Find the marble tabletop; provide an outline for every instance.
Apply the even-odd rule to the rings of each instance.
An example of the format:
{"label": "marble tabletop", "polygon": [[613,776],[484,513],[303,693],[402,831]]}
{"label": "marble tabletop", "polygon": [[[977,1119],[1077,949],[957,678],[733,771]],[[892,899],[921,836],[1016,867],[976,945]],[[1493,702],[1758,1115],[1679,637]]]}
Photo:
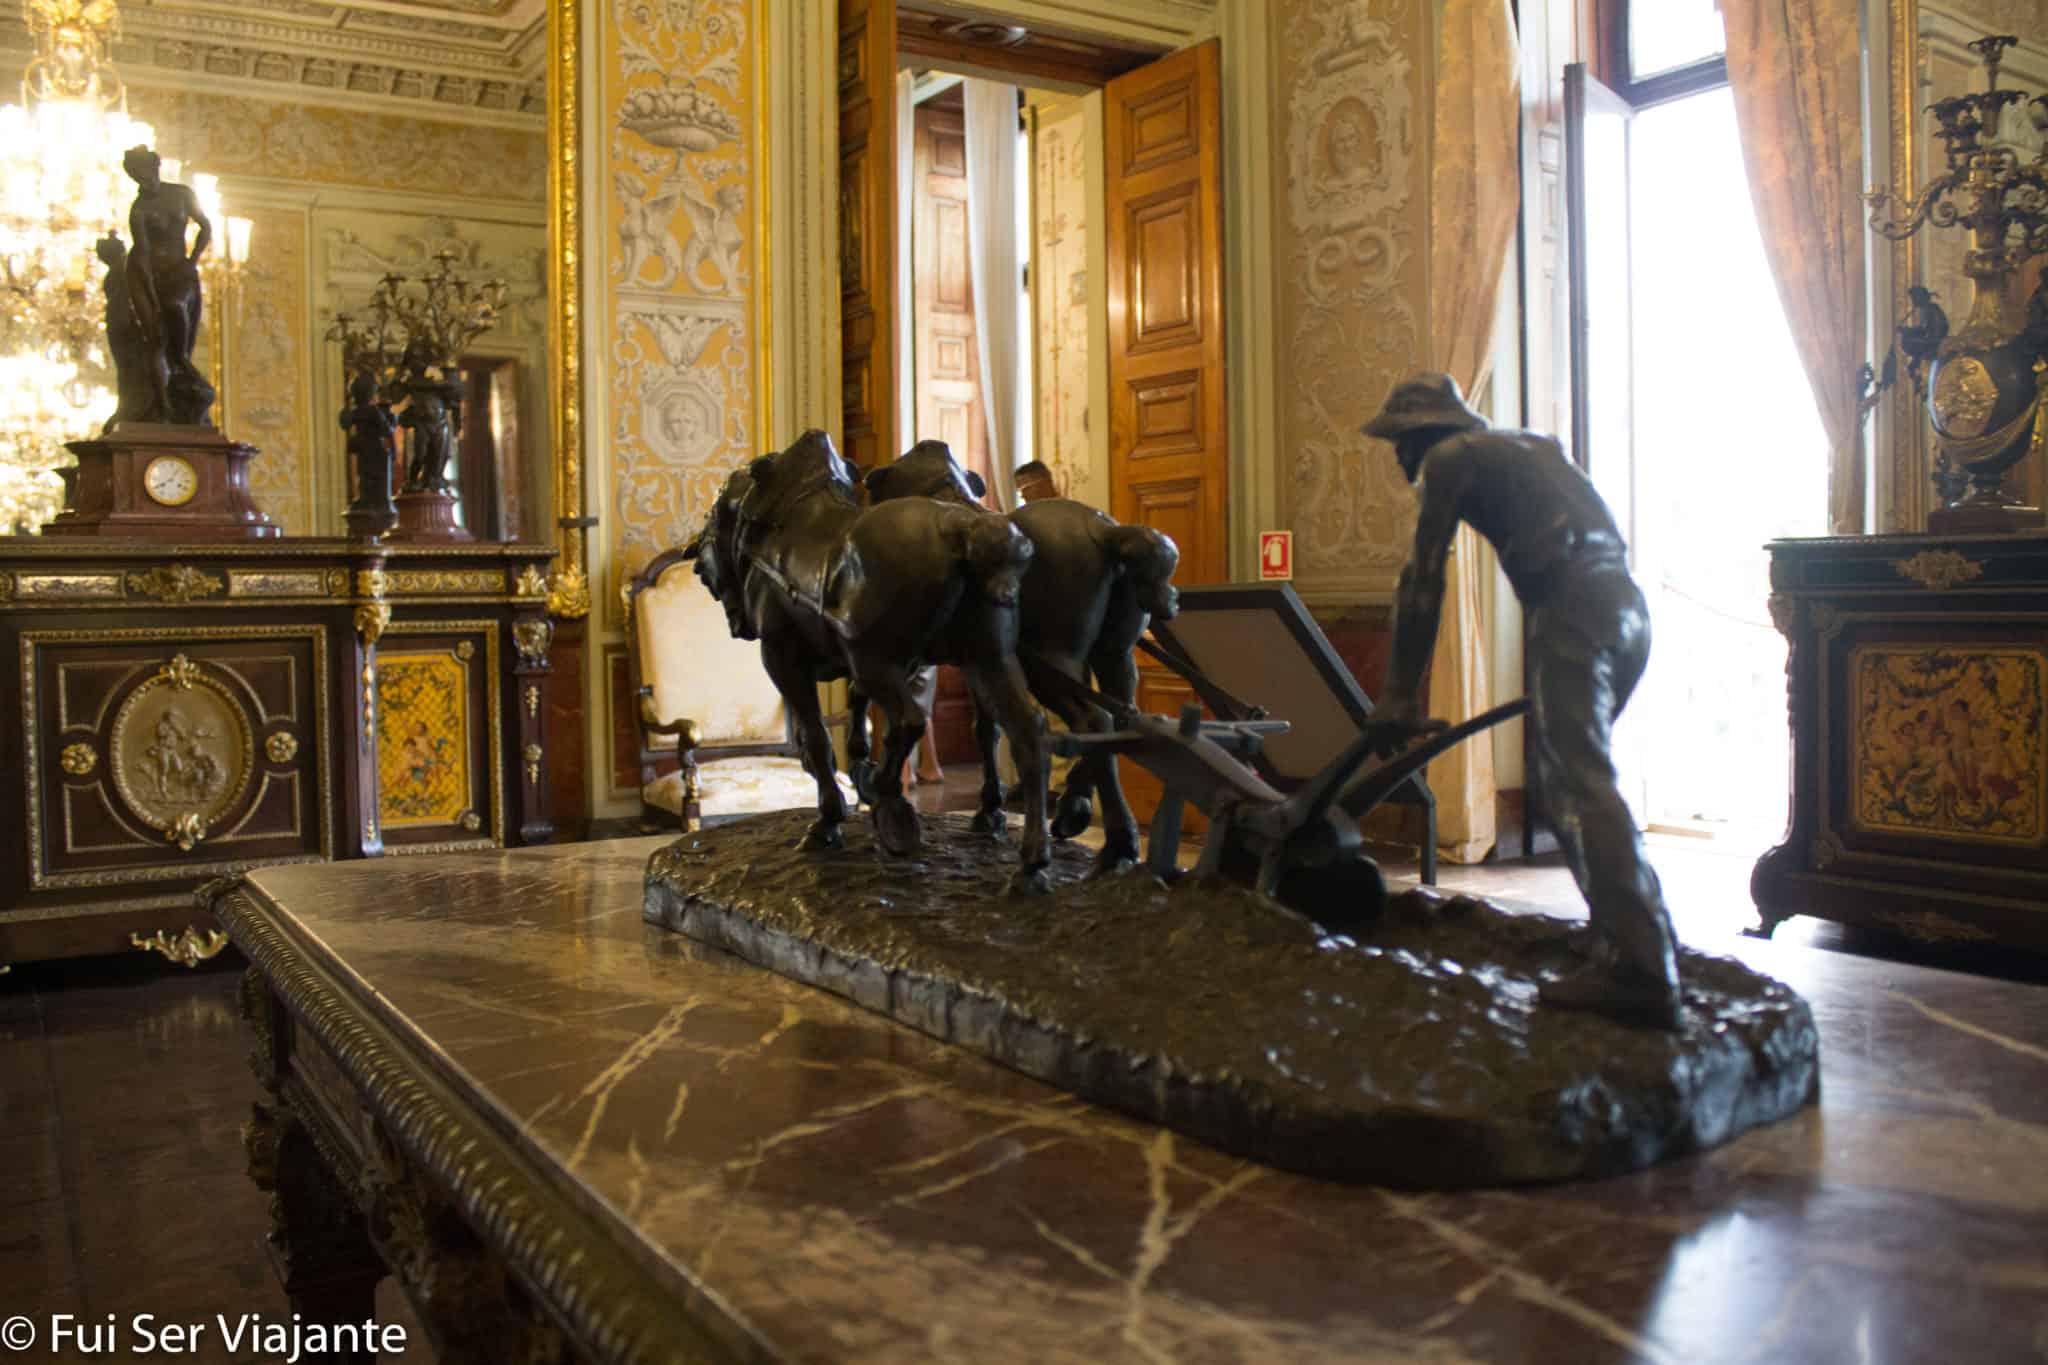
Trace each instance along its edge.
{"label": "marble tabletop", "polygon": [[1260,1168],[1116,1115],[641,921],[642,871],[659,838],[259,871],[249,880],[326,963],[539,1163],[571,1173],[596,1206],[661,1256],[728,1336],[774,1357],[818,1361],[1133,1362],[1988,1361],[2048,1358],[2048,1014],[2041,989],[1748,939],[1713,945],[1787,981],[1810,1000],[1823,1037],[1821,1104],[1710,1152],[1607,1182],[1492,1192],[1418,1195],[1319,1182]]}

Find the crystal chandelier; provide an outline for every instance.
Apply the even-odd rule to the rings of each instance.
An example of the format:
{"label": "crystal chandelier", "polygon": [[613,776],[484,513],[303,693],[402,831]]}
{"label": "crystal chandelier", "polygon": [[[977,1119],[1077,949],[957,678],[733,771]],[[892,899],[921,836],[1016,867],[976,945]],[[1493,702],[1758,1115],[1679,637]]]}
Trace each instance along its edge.
{"label": "crystal chandelier", "polygon": [[[0,107],[0,533],[34,532],[63,506],[63,485],[57,470],[70,462],[64,442],[95,434],[115,407],[110,362],[104,346],[104,299],[96,243],[110,232],[126,233],[126,206],[135,193],[120,164],[126,149],[155,142],[151,126],[127,116],[124,87],[109,58],[119,19],[113,0],[24,0],[24,16],[35,50],[22,78],[22,104]],[[228,270],[246,256],[249,230],[244,220],[228,220],[219,235]],[[193,188],[212,221],[222,222],[214,177],[194,176]],[[163,178],[175,181],[179,168],[166,159]]]}

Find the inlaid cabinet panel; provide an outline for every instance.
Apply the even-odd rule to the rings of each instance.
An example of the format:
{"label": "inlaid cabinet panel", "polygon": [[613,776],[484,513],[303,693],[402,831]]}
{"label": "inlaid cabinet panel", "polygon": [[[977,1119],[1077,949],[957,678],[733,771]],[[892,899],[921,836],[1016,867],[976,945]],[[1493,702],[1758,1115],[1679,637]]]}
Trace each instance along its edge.
{"label": "inlaid cabinet panel", "polygon": [[331,781],[327,640],[317,627],[187,628],[169,645],[156,630],[28,630],[20,636],[22,689],[29,726],[25,769],[27,821],[22,833],[31,888],[49,889],[191,879],[229,865],[330,857],[333,840],[324,785]]}
{"label": "inlaid cabinet panel", "polygon": [[480,621],[396,623],[386,632],[378,652],[378,770],[379,816],[387,853],[418,852],[503,842],[504,811],[501,775],[492,757],[503,745],[503,719],[492,679],[499,676],[497,623]]}

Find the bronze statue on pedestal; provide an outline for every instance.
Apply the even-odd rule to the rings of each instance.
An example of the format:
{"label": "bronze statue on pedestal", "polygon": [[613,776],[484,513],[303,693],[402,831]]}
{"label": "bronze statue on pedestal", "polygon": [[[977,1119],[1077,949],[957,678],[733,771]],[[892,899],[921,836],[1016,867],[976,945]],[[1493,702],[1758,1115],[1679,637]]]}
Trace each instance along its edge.
{"label": "bronze statue on pedestal", "polygon": [[[139,187],[128,219],[133,246],[126,258],[127,285],[133,314],[153,355],[144,369],[150,387],[149,404],[135,419],[181,425],[208,425],[216,392],[190,359],[200,328],[202,301],[198,262],[212,240],[212,227],[195,194],[188,186],[164,182],[160,177],[161,157],[145,145],[128,150],[122,166]],[[188,251],[185,238],[187,224],[197,224],[197,235]]]}

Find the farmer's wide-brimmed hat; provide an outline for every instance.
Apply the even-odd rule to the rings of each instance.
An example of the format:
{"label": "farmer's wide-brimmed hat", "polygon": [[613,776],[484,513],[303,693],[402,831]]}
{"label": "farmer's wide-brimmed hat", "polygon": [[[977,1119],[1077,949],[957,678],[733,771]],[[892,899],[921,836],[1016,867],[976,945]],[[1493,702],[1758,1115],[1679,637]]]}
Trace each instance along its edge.
{"label": "farmer's wide-brimmed hat", "polygon": [[1485,421],[1466,404],[1458,384],[1451,376],[1441,373],[1422,373],[1402,382],[1391,391],[1380,413],[1361,428],[1363,434],[1390,440],[1410,432],[1428,428],[1468,429],[1485,426]]}

